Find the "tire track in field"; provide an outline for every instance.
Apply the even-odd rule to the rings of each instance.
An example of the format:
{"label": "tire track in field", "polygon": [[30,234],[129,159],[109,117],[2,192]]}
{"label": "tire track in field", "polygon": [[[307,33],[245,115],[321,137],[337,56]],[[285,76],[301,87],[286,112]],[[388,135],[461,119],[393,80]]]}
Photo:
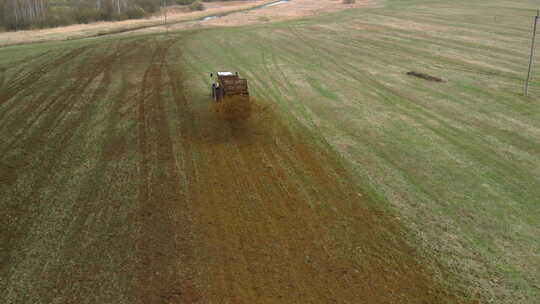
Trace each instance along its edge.
{"label": "tire track in field", "polygon": [[[51,75],[52,79],[49,77],[44,77],[54,72],[61,67],[65,67],[65,62],[70,62],[81,54],[85,52],[86,48],[73,49],[72,51],[59,58],[46,61],[34,67],[26,74],[19,77],[18,75],[26,71],[24,67],[20,68],[16,74],[11,77],[11,81],[5,84],[6,88],[0,92],[0,107],[2,107],[2,111],[0,111],[0,127],[4,128],[15,120],[20,118],[18,111],[36,111],[40,101],[47,100],[51,95],[51,89],[55,88],[58,89],[69,84],[69,80],[58,76],[60,75]],[[71,73],[71,70],[67,70],[65,74],[60,76],[65,77]],[[26,120],[26,115],[21,117]]]}
{"label": "tire track in field", "polygon": [[[110,82],[107,76],[110,71],[110,65],[117,56],[110,56],[101,66],[83,67],[89,73],[80,75],[73,85],[53,97],[52,101],[58,104],[51,108],[37,128],[30,134],[20,134],[21,139],[19,144],[15,146],[15,140],[3,150],[2,163],[13,164],[14,179],[17,179],[18,172],[35,172],[30,192],[26,193],[20,192],[15,188],[9,189],[12,202],[6,206],[10,222],[6,222],[9,233],[3,234],[2,244],[5,263],[8,267],[1,270],[3,277],[10,277],[10,270],[14,265],[8,261],[12,260],[11,252],[15,253],[28,232],[32,230],[32,224],[38,214],[32,212],[42,195],[42,191],[48,184],[48,177],[52,174],[75,137],[75,135],[90,117],[96,102],[107,93]],[[85,96],[80,94],[85,92],[87,87],[102,74],[104,75],[96,88]],[[79,110],[69,117],[65,117],[62,111],[68,111],[76,106]],[[54,130],[57,136],[52,136]],[[48,296],[45,292],[42,297]]]}
{"label": "tire track in field", "polygon": [[[230,164],[230,171],[234,173],[235,179],[231,180],[232,185],[241,195],[236,202],[240,209],[236,225],[240,226],[241,233],[239,237],[243,245],[240,249],[246,260],[246,267],[250,273],[252,289],[256,297],[254,301],[277,299],[287,300],[303,282],[297,271],[289,267],[292,263],[292,255],[290,247],[284,236],[280,221],[285,215],[279,210],[284,198],[279,191],[274,191],[275,180],[268,179],[271,165],[263,154],[245,135],[242,131],[233,126],[230,131],[231,140],[227,145],[226,158]],[[312,301],[315,299],[309,294],[305,294],[305,301]],[[274,255],[271,251],[278,249],[282,252],[280,256]],[[278,165],[272,162],[273,167]],[[289,268],[283,272],[284,267]]]}
{"label": "tire track in field", "polygon": [[[57,251],[62,260],[70,260],[69,264],[50,263],[42,269],[42,275],[50,282],[47,289],[54,289],[55,293],[43,294],[39,297],[49,303],[55,299],[62,299],[76,302],[97,303],[109,301],[117,303],[135,301],[132,283],[117,279],[119,274],[135,274],[134,268],[137,262],[132,255],[135,242],[131,232],[134,228],[133,221],[126,220],[126,214],[130,214],[133,206],[125,203],[131,198],[136,198],[136,193],[130,190],[130,177],[135,175],[135,167],[125,155],[134,144],[135,136],[130,136],[129,129],[124,129],[119,125],[128,123],[136,116],[130,104],[135,102],[138,92],[130,93],[130,84],[125,69],[130,59],[140,59],[144,54],[144,50],[139,43],[129,44],[129,49],[120,46],[117,50],[122,55],[110,62],[109,66],[104,72],[102,83],[114,83],[120,78],[121,87],[113,94],[106,90],[95,89],[102,94],[91,98],[99,108],[99,112],[107,113],[104,122],[103,139],[94,165],[83,180],[72,210],[72,219]],[[106,95],[111,103],[101,101]]]}
{"label": "tire track in field", "polygon": [[[183,170],[187,179],[187,196],[190,202],[187,206],[189,217],[194,216],[195,220],[189,220],[191,231],[182,240],[189,249],[183,254],[182,266],[187,264],[188,272],[182,280],[181,299],[187,303],[197,301],[230,301],[234,303],[238,303],[247,298],[254,299],[249,272],[246,267],[245,257],[237,252],[233,247],[240,246],[240,233],[237,229],[239,225],[226,222],[238,216],[239,208],[230,204],[241,201],[233,189],[219,186],[225,181],[234,181],[235,168],[227,161],[226,151],[218,150],[212,148],[203,143],[208,131],[205,115],[194,114],[190,108],[190,104],[186,100],[182,80],[174,69],[169,68],[169,76],[173,84],[178,89],[173,90],[179,113],[178,133],[182,136],[181,144],[184,149],[185,161]],[[192,239],[193,234],[197,234],[197,240]]]}
{"label": "tire track in field", "polygon": [[[284,246],[275,230],[272,219],[274,214],[264,211],[260,212],[270,201],[265,199],[269,186],[263,194],[260,190],[265,188],[265,184],[260,182],[259,174],[253,174],[259,172],[258,163],[253,162],[244,155],[244,146],[245,142],[237,141],[232,129],[231,134],[235,139],[225,145],[226,150],[222,152],[226,155],[225,159],[228,160],[229,166],[228,170],[233,173],[234,178],[230,180],[230,187],[240,194],[234,203],[239,207],[235,225],[239,227],[239,239],[241,246],[240,250],[244,258],[245,267],[248,272],[250,285],[255,298],[250,300],[256,302],[262,297],[269,299],[268,294],[272,291],[276,292],[273,296],[277,298],[283,297],[283,292],[288,286],[283,282],[291,282],[298,281],[296,273],[288,272],[278,273],[276,266],[282,263],[269,253],[269,248],[276,246]],[[267,239],[273,239],[275,244],[268,244]],[[285,279],[276,280],[276,276],[280,277]],[[251,175],[251,180],[244,178]],[[244,298],[240,302],[249,300]],[[285,251],[284,257],[288,256]]]}
{"label": "tire track in field", "polygon": [[[347,187],[345,187],[335,179],[333,181],[329,174],[333,174],[335,176],[339,176],[338,172],[333,172],[331,167],[323,168],[317,165],[322,161],[318,159],[312,159],[315,154],[305,148],[309,146],[305,144],[295,144],[292,149],[283,150],[283,147],[289,146],[293,143],[298,143],[299,139],[292,139],[290,132],[284,132],[279,138],[287,139],[280,144],[275,144],[281,159],[276,159],[274,155],[274,163],[285,162],[287,168],[293,168],[289,174],[293,176],[307,176],[312,177],[315,181],[303,178],[303,182],[307,184],[314,182],[321,185],[312,187],[310,193],[306,193],[306,199],[309,200],[332,202],[345,202],[349,201],[353,204],[356,202],[359,206],[363,204],[354,197],[358,193],[350,193],[348,195],[342,195]],[[319,218],[315,211],[309,218],[312,218],[307,222],[321,222],[322,218]],[[348,288],[344,287],[337,293],[342,295],[347,294]],[[277,65],[275,54],[271,54],[272,58],[272,64]],[[278,72],[280,76],[284,77],[283,71],[276,66]],[[325,190],[330,186],[336,190],[329,192]],[[349,207],[341,204],[340,210],[344,210]],[[295,151],[302,151],[299,153],[290,153],[290,150]],[[325,295],[329,302],[332,298]],[[326,219],[329,224],[333,220]],[[282,172],[280,180],[284,178]],[[340,169],[341,175],[344,171]],[[265,65],[267,71],[269,67]],[[351,188],[346,191],[351,192]],[[317,234],[322,235],[322,231]],[[333,282],[338,282],[337,278]],[[338,196],[333,198],[330,196]],[[284,82],[287,79],[283,78]],[[296,98],[299,95],[295,94]]]}
{"label": "tire track in field", "polygon": [[[282,255],[288,269],[280,269],[285,264],[276,256],[272,256],[264,267],[273,275],[258,276],[259,285],[258,289],[263,293],[265,298],[290,302],[302,300],[312,302],[322,298],[324,293],[312,276],[307,281],[304,274],[310,273],[305,254],[315,236],[313,224],[318,222],[308,208],[296,207],[306,204],[309,199],[304,192],[293,186],[295,182],[293,176],[287,172],[274,154],[274,143],[271,134],[267,140],[252,136],[250,131],[242,129],[233,128],[233,137],[237,144],[238,151],[245,166],[250,168],[250,172],[245,171],[242,175],[251,176],[254,181],[254,187],[251,191],[260,197],[260,207],[259,216],[265,216],[266,220],[261,230],[261,235],[253,237],[257,240],[274,240],[284,252]],[[261,266],[257,264],[257,256],[251,259],[256,264],[252,267],[255,271]],[[286,282],[295,282],[291,286],[287,286]],[[271,280],[276,276],[280,277],[280,280]],[[328,289],[329,293],[333,294],[332,289]],[[321,234],[315,238],[323,238]],[[276,130],[273,126],[268,129]],[[237,170],[242,169],[239,165]]]}
{"label": "tire track in field", "polygon": [[[380,269],[385,263],[374,263],[381,265],[361,264],[353,257],[357,254],[356,248],[368,249],[370,255],[379,255],[384,259],[387,255],[386,251],[399,250],[399,251],[408,249],[404,244],[381,244],[383,249],[373,248],[373,244],[382,243],[379,238],[387,241],[388,231],[394,224],[389,216],[369,210],[364,199],[357,197],[358,194],[351,185],[340,185],[339,178],[333,178],[327,174],[331,168],[322,166],[326,161],[307,149],[308,144],[300,144],[301,139],[290,139],[283,142],[293,143],[292,150],[298,153],[288,153],[282,149],[286,145],[277,145],[278,150],[283,150],[277,154],[283,157],[282,161],[292,170],[313,178],[302,183],[307,184],[314,184],[312,196],[317,200],[325,204],[319,206],[318,210],[314,211],[313,222],[323,223],[315,228],[324,227],[335,231],[328,235],[329,245],[334,265],[326,263],[318,263],[327,266],[318,270],[324,272],[328,281],[320,286],[333,286],[341,298],[345,298],[349,301],[355,302],[359,299],[369,299],[368,303],[377,303],[394,302],[392,294],[403,285],[409,290],[413,291],[415,285],[422,285],[426,278],[422,275],[418,276],[410,272],[406,276],[417,279],[414,284],[408,283],[408,279],[392,282]],[[417,266],[414,262],[412,265],[403,265],[409,262],[396,265],[394,271],[398,272]],[[333,298],[326,295],[326,301],[330,302]],[[284,139],[292,135],[288,133],[282,136]],[[315,234],[324,235],[325,231],[323,230]],[[366,278],[365,274],[374,274]],[[363,257],[364,262],[370,258]],[[339,176],[348,175],[342,172]],[[413,297],[423,297],[417,294]],[[327,189],[336,189],[331,192]],[[357,280],[363,276],[363,280]]]}
{"label": "tire track in field", "polygon": [[[327,153],[294,136],[285,129],[267,123],[259,131],[271,138],[275,136],[279,141],[261,139],[249,131],[236,133],[226,124],[213,122],[210,115],[197,114],[195,118],[194,148],[201,155],[196,164],[197,178],[192,177],[190,202],[194,205],[198,235],[202,242],[193,244],[205,255],[191,259],[199,271],[195,278],[195,293],[202,302],[248,303],[259,302],[281,303],[310,302],[392,303],[414,298],[439,303],[446,293],[429,279],[429,274],[414,260],[414,251],[396,239],[402,236],[389,216],[369,210],[352,185],[342,180],[337,182],[334,173],[344,174]],[[357,247],[364,251],[360,259],[354,256],[359,255]]]}
{"label": "tire track in field", "polygon": [[[264,298],[278,301],[295,302],[299,301],[312,302],[322,299],[325,294],[336,294],[332,288],[317,286],[319,282],[313,275],[306,278],[306,274],[314,274],[306,260],[306,253],[309,252],[309,260],[314,258],[309,250],[315,247],[311,243],[323,237],[324,234],[316,234],[312,224],[320,222],[305,205],[309,199],[302,191],[295,187],[294,175],[288,173],[283,164],[279,162],[274,154],[274,142],[252,136],[250,131],[233,128],[233,134],[241,161],[245,166],[238,165],[236,169],[239,176],[250,176],[252,181],[250,189],[243,189],[254,193],[260,198],[258,216],[266,218],[254,221],[263,223],[258,230],[259,234],[252,237],[252,242],[256,244],[273,240],[283,253],[279,255],[271,255],[264,260],[263,266],[256,255],[251,258],[253,272],[258,274],[256,282],[259,283],[257,289]],[[324,248],[318,247],[319,253],[326,254]],[[242,168],[250,168],[250,170],[241,172]]]}
{"label": "tire track in field", "polygon": [[255,297],[252,286],[252,279],[248,270],[244,252],[237,250],[243,246],[240,239],[242,232],[238,222],[240,215],[241,202],[243,202],[233,188],[234,176],[234,169],[227,161],[231,157],[222,146],[208,146],[202,145],[197,149],[201,154],[201,159],[207,160],[197,166],[200,173],[200,179],[197,184],[192,184],[195,189],[193,204],[196,204],[197,214],[202,220],[202,224],[206,226],[201,234],[207,244],[202,251],[206,254],[207,262],[199,261],[199,267],[205,271],[204,275],[201,279],[202,283],[210,283],[208,288],[199,292],[204,302],[212,302],[222,299],[227,303],[240,303],[244,300],[253,303]]}
{"label": "tire track in field", "polygon": [[39,81],[33,87],[21,93],[19,93],[13,98],[2,106],[2,111],[0,111],[0,129],[13,127],[17,123],[21,123],[21,119],[24,120],[29,117],[21,116],[21,113],[28,113],[30,110],[30,115],[33,115],[32,111],[37,111],[40,107],[42,102],[50,98],[53,90],[60,91],[70,84],[71,79],[75,77],[71,69],[67,69],[61,77],[55,75],[51,75]]}
{"label": "tire track in field", "polygon": [[[328,264],[330,255],[327,246],[329,238],[326,231],[320,231],[317,226],[329,227],[316,212],[314,208],[320,198],[312,196],[303,184],[299,177],[304,173],[299,171],[289,162],[285,161],[285,154],[296,153],[294,149],[287,151],[282,151],[277,147],[279,142],[274,142],[271,148],[265,150],[271,165],[270,175],[274,176],[265,183],[271,185],[271,180],[277,181],[275,186],[283,198],[279,200],[279,213],[281,217],[274,225],[280,231],[280,235],[287,236],[283,241],[291,251],[291,259],[299,275],[300,279],[304,281],[303,285],[304,290],[299,288],[294,293],[298,295],[309,293],[314,301],[321,300],[325,298],[343,298],[343,294],[337,287],[335,283],[326,284],[313,268],[313,264]],[[299,296],[296,300],[301,301],[306,296]],[[304,162],[300,160],[300,167]],[[268,202],[272,201],[269,197]],[[276,213],[276,209],[272,213]]]}
{"label": "tire track in field", "polygon": [[2,67],[3,68],[7,70],[14,68],[22,68],[17,71],[15,75],[17,75],[23,70],[26,65],[35,65],[34,61],[39,60],[37,59],[45,58],[55,52],[54,50],[49,50],[40,53],[36,55],[32,55],[18,60],[12,61]]}
{"label": "tire track in field", "polygon": [[[40,64],[35,62],[43,58],[47,58],[49,56],[53,55],[54,51],[50,50],[41,53],[37,55],[27,57],[11,62],[8,64],[1,67],[0,68],[5,73],[10,70],[15,69],[10,78],[11,80],[8,82],[11,84],[16,82],[23,77],[20,76],[26,71],[28,66],[34,66],[31,71],[35,69],[35,66]],[[8,83],[4,81],[5,82],[0,85],[3,89],[6,84]],[[44,61],[47,62],[51,59]]]}
{"label": "tire track in field", "polygon": [[65,63],[70,61],[84,52],[86,50],[85,46],[80,48],[77,48],[54,60],[46,62],[38,66],[25,75],[18,77],[14,76],[12,80],[5,84],[4,88],[0,94],[0,105],[8,101],[16,95],[27,90],[32,90],[35,84],[43,77],[61,66]]}
{"label": "tire track in field", "polygon": [[163,78],[167,68],[166,56],[169,49],[176,42],[175,38],[163,41],[155,40],[156,46],[148,67],[143,78],[140,98],[138,102],[138,169],[139,173],[138,200],[138,215],[140,223],[136,252],[140,262],[137,273],[139,296],[142,303],[160,303],[160,301],[172,301],[181,296],[181,283],[179,279],[181,275],[176,264],[181,255],[178,246],[178,235],[182,226],[180,208],[185,199],[182,195],[180,184],[180,173],[176,164],[176,157],[166,111],[166,105],[162,91],[166,88]]}
{"label": "tire track in field", "polygon": [[4,68],[0,68],[0,89],[4,90],[4,86],[6,75],[5,77],[6,72],[6,69]]}
{"label": "tire track in field", "polygon": [[184,140],[176,140],[178,149],[182,151],[181,155],[177,160],[177,165],[180,169],[180,177],[181,181],[180,188],[183,199],[179,203],[178,209],[181,216],[178,220],[179,222],[179,233],[175,238],[178,248],[178,253],[179,259],[176,264],[182,266],[182,270],[178,275],[178,286],[176,290],[169,290],[164,293],[165,299],[175,300],[181,303],[193,303],[198,301],[201,297],[195,288],[197,275],[200,270],[197,264],[197,257],[198,255],[196,251],[198,238],[194,229],[196,220],[194,215],[195,203],[195,196],[190,184],[199,179],[199,173],[196,169],[194,147],[192,139],[194,133],[195,119],[191,108],[186,99],[182,73],[176,69],[167,61],[165,66],[169,82],[169,86],[173,97],[173,103],[176,108],[175,114],[175,125],[174,127],[177,137]]}
{"label": "tire track in field", "polygon": [[[454,127],[443,117],[453,117],[456,113],[448,113],[442,117],[440,113],[445,109],[439,109],[436,112],[417,102],[413,97],[388,86],[385,84],[369,77],[365,77],[358,68],[349,64],[338,63],[334,58],[327,54],[332,54],[331,50],[327,48],[324,56],[329,62],[333,62],[341,71],[340,73],[345,77],[351,77],[365,83],[369,83],[372,87],[380,89],[387,92],[392,96],[398,97],[405,100],[409,100],[409,103],[404,103],[401,110],[414,119],[419,124],[432,131],[432,132],[453,145],[461,148],[463,146],[457,138],[462,138],[466,135],[470,136],[470,132],[463,135],[464,131]],[[426,117],[454,131],[455,134],[460,134],[460,136],[456,136],[441,132],[436,128],[429,121],[425,119]],[[484,157],[471,157],[483,163],[486,159],[493,158],[494,153],[484,153]],[[291,27],[291,32],[299,39],[303,39],[308,45],[312,43],[305,40],[307,39]],[[469,125],[472,123],[459,117],[453,119],[461,123],[457,125]],[[400,165],[388,160],[387,160],[393,167],[400,169]],[[322,45],[317,48],[325,49]],[[379,155],[384,155],[380,150]],[[492,163],[496,163],[496,160],[492,160]],[[505,167],[501,163],[499,167]],[[465,151],[468,149],[459,149]]]}
{"label": "tire track in field", "polygon": [[[5,126],[13,133],[13,137],[12,141],[8,143],[6,149],[2,152],[7,153],[17,144],[23,139],[29,137],[31,140],[48,138],[51,131],[58,127],[65,117],[73,111],[76,114],[83,105],[80,101],[86,98],[80,98],[94,81],[108,69],[110,64],[129,49],[130,44],[126,44],[109,54],[96,55],[96,58],[91,58],[81,64],[78,68],[73,71],[71,75],[74,79],[72,83],[61,89],[55,94],[46,93],[40,94],[37,98],[26,102],[22,105],[23,109],[15,116],[11,118],[11,124]],[[33,134],[27,137],[27,133]],[[76,49],[72,52],[78,53]]]}
{"label": "tire track in field", "polygon": [[[64,90],[51,98],[50,104],[59,103],[46,114],[42,109],[40,112],[45,118],[29,135],[27,131],[31,126],[24,122],[24,116],[32,116],[32,104],[28,105],[27,112],[20,114],[23,116],[14,119],[16,125],[11,128],[15,132],[11,141],[6,144],[2,151],[3,158],[7,158],[6,163],[24,164],[28,164],[32,158],[38,154],[48,146],[57,146],[62,147],[62,142],[67,138],[71,138],[74,130],[70,129],[54,138],[59,140],[46,140],[48,134],[52,133],[54,125],[59,123],[59,119],[64,118],[66,112],[75,106],[79,107],[92,98],[76,98],[76,91],[80,88],[84,89],[97,77],[99,73],[93,73],[91,77],[81,76],[78,81],[75,81],[74,85]],[[108,83],[102,81],[97,90],[92,94],[98,95],[99,91],[103,91],[107,88]],[[85,111],[78,111],[79,116],[72,120],[79,121]],[[19,127],[20,132],[16,132],[15,127]],[[80,84],[85,84],[82,88]],[[61,122],[66,124],[66,121]]]}
{"label": "tire track in field", "polygon": [[[338,215],[328,208],[321,212],[316,204],[320,201],[337,206],[337,210],[343,210],[337,203],[343,201],[340,192],[330,191],[336,198],[332,199],[320,193],[313,194],[302,189],[308,185],[312,188],[323,189],[328,192],[329,187],[335,187],[335,181],[330,180],[324,172],[318,172],[324,175],[309,175],[315,178],[322,179],[324,183],[312,183],[299,180],[298,177],[306,173],[305,168],[309,161],[309,154],[302,150],[294,147],[286,151],[279,148],[277,142],[261,145],[265,148],[255,152],[260,144],[260,138],[252,137],[249,132],[241,134],[238,138],[248,137],[255,140],[239,146],[243,157],[248,157],[247,163],[252,171],[249,175],[261,179],[260,183],[261,188],[256,192],[264,196],[264,205],[271,206],[260,212],[268,215],[273,220],[266,225],[277,231],[274,236],[260,236],[259,239],[271,239],[282,244],[284,248],[288,248],[288,253],[285,258],[289,263],[289,270],[285,269],[277,273],[292,273],[293,279],[283,279],[278,281],[296,282],[285,294],[280,294],[280,289],[263,288],[267,293],[267,297],[272,298],[276,301],[295,302],[311,302],[316,301],[326,303],[336,299],[347,299],[354,302],[359,300],[358,294],[351,293],[353,284],[351,280],[344,280],[338,276],[346,269],[354,269],[354,265],[336,261],[335,241],[326,230],[339,221]],[[287,145],[295,143],[299,144],[298,139],[292,141],[286,140],[281,143]],[[269,168],[256,165],[265,163],[263,159],[269,160]],[[319,275],[327,270],[331,270],[329,274]],[[285,135],[279,134],[280,139]]]}

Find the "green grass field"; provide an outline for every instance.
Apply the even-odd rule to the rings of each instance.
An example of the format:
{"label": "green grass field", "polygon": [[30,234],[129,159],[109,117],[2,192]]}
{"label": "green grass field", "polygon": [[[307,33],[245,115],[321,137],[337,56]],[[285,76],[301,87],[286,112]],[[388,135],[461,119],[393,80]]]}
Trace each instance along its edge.
{"label": "green grass field", "polygon": [[[433,256],[460,279],[458,284],[470,297],[483,299],[488,303],[539,303],[540,296],[540,49],[537,57],[529,98],[522,95],[523,83],[526,73],[533,17],[539,4],[534,0],[513,1],[501,0],[489,1],[387,0],[381,8],[355,9],[310,19],[234,28],[220,28],[168,34],[181,39],[170,48],[169,59],[184,64],[184,82],[190,97],[203,103],[208,93],[209,71],[234,70],[249,79],[251,92],[259,99],[271,103],[290,120],[293,128],[296,122],[337,152],[357,183],[374,198],[373,202],[393,211],[410,231],[408,242],[427,256]],[[113,44],[115,37],[98,39],[0,48],[0,85],[27,67],[23,59],[47,51],[56,52],[79,47],[99,48]],[[408,76],[407,71],[417,71],[444,78],[448,82],[436,83]],[[148,36],[132,36],[129,40],[147,39]],[[7,68],[20,61],[20,68]]]}

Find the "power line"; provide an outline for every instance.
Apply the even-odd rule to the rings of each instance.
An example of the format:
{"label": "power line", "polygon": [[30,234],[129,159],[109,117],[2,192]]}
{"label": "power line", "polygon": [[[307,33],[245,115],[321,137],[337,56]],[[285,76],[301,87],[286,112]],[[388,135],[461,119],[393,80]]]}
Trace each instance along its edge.
{"label": "power line", "polygon": [[529,83],[531,78],[532,68],[534,55],[535,45],[536,36],[538,20],[540,17],[540,8],[538,11],[537,9],[537,14],[535,17],[533,28],[532,42],[529,62],[527,79],[526,79],[524,92],[526,97],[527,96],[528,96],[529,87]]}

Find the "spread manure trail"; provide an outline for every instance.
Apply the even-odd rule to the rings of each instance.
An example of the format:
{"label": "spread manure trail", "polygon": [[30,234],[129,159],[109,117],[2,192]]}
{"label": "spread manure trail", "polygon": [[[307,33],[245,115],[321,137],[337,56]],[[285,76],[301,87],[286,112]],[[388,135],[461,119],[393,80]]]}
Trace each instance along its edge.
{"label": "spread manure trail", "polygon": [[251,115],[253,106],[252,101],[249,97],[237,96],[231,96],[223,98],[220,102],[215,104],[215,109],[220,118],[229,121],[237,121],[244,120],[248,119]]}

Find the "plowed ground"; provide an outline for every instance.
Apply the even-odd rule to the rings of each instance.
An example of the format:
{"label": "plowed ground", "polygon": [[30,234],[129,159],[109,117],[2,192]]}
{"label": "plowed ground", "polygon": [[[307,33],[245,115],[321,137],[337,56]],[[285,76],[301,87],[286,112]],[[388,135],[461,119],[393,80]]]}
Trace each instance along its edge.
{"label": "plowed ground", "polygon": [[444,278],[444,270],[429,268],[403,240],[405,233],[392,215],[373,209],[366,194],[350,181],[340,161],[326,145],[294,123],[286,120],[266,101],[261,101],[249,120],[233,123],[222,120],[214,111],[208,93],[189,90],[183,73],[179,39],[158,37],[78,48],[27,58],[24,63],[5,67],[0,100],[1,227],[0,244],[0,303],[443,303],[452,302],[454,295],[437,283]]}

